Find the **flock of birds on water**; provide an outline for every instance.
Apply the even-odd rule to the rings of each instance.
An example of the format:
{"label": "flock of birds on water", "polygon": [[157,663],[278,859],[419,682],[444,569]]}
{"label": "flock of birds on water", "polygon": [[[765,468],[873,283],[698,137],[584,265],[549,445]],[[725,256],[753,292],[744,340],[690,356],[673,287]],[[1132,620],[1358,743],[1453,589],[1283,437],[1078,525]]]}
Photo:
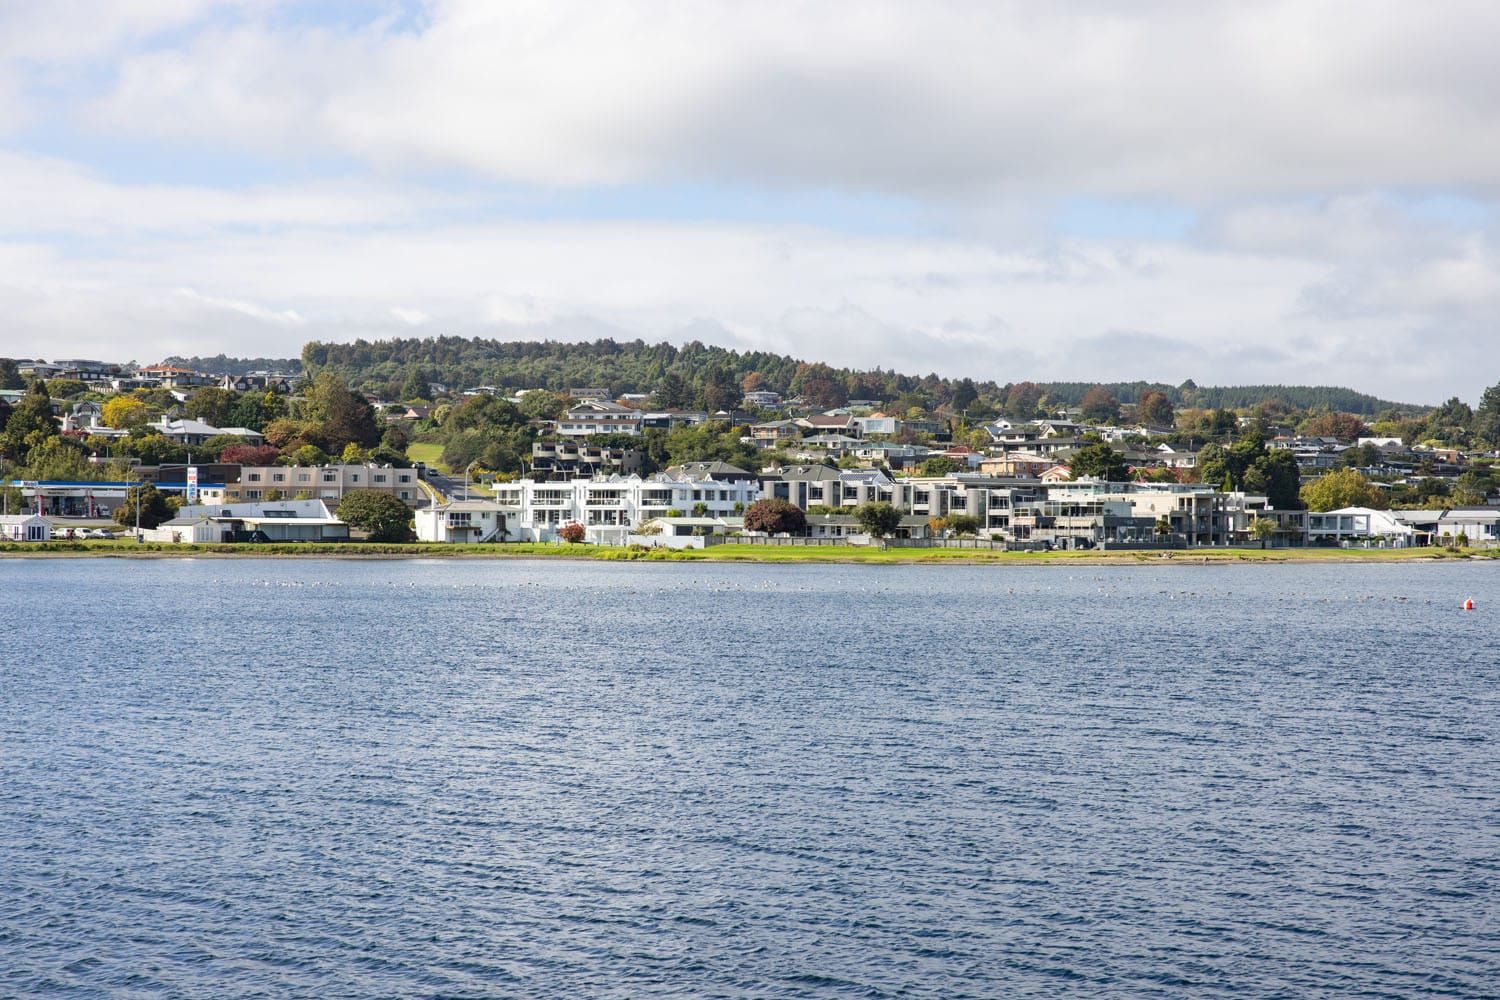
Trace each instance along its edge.
{"label": "flock of birds on water", "polygon": [[[630,597],[653,597],[679,594],[685,591],[708,594],[766,594],[827,593],[827,586],[787,584],[767,579],[754,583],[730,580],[693,578],[679,582],[675,586],[638,589],[599,588],[608,592]],[[1278,593],[1242,592],[1240,597],[1261,601],[1279,600],[1315,604],[1359,604],[1380,603],[1430,605],[1442,603],[1432,598],[1413,598],[1407,595],[1361,594],[1331,595],[1303,591]],[[532,581],[440,582],[397,581],[387,580],[374,584],[389,590],[492,592],[498,590],[552,589],[560,585]],[[371,584],[364,581],[258,579],[248,582],[249,587],[264,589],[331,589],[368,588]],[[1104,576],[1082,576],[1069,574],[1065,579],[1095,584],[1095,592],[1101,596],[1140,597],[1139,589],[1122,585],[1121,580]],[[1234,598],[1234,590],[1157,589],[1153,594],[1171,601],[1205,601]],[[909,595],[909,589],[896,586],[861,586],[847,589],[846,593],[867,597]],[[1003,595],[1009,597],[1055,594],[1059,588],[1052,586],[1021,588],[1005,587]],[[220,587],[238,585],[238,581],[218,579],[212,582]],[[572,592],[579,588],[575,580],[561,585]]]}

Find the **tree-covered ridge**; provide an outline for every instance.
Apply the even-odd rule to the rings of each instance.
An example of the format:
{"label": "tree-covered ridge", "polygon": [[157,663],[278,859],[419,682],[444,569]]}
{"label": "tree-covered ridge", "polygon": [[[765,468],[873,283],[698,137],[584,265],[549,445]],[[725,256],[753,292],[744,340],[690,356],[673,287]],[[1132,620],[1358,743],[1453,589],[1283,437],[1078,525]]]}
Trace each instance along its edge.
{"label": "tree-covered ridge", "polygon": [[[837,367],[767,352],[736,350],[694,342],[684,345],[605,339],[589,342],[525,341],[439,337],[334,343],[312,342],[303,347],[302,362],[308,370],[333,369],[358,387],[396,397],[420,395],[402,390],[430,381],[456,387],[479,385],[560,390],[584,386],[605,388],[614,394],[653,393],[681,397],[679,405],[733,405],[746,388],[761,388],[788,395],[805,395],[815,404],[839,405],[849,399],[895,400],[909,394],[923,396],[927,404],[963,409],[977,396],[1004,398],[1015,384],[928,375],[916,376],[877,368],[865,370]],[[1190,381],[1178,386],[1140,381],[1103,384],[1120,403],[1133,404],[1149,391],[1160,392],[1176,407],[1241,409],[1276,401],[1288,409],[1329,410],[1372,416],[1391,409],[1424,410],[1341,387],[1276,385],[1200,387]],[[1054,405],[1078,406],[1096,382],[1045,382],[1033,387]]]}
{"label": "tree-covered ridge", "polygon": [[1161,392],[1175,407],[1211,409],[1249,409],[1266,402],[1279,402],[1289,409],[1345,412],[1363,416],[1373,416],[1391,409],[1421,411],[1429,407],[1390,401],[1343,387],[1319,385],[1278,385],[1198,386],[1191,381],[1176,386],[1142,381],[1106,383],[1078,382],[1038,382],[1038,387],[1052,400],[1068,406],[1080,405],[1086,393],[1096,386],[1105,389],[1121,403],[1134,404],[1147,392]]}

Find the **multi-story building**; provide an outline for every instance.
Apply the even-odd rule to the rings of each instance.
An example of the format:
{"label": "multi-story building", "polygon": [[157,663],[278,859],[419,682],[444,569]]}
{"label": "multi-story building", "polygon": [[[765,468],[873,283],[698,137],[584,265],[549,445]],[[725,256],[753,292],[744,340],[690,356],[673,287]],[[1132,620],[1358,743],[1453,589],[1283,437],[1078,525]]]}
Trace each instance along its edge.
{"label": "multi-story building", "polygon": [[618,474],[627,475],[639,473],[644,464],[644,452],[633,448],[614,448],[585,445],[573,440],[533,443],[531,457],[531,478],[546,481],[570,480],[578,477],[589,478],[598,475]]}
{"label": "multi-story building", "polygon": [[257,501],[277,496],[288,499],[305,498],[337,502],[348,492],[370,490],[390,493],[413,508],[419,506],[424,500],[415,469],[369,464],[339,464],[322,466],[241,466],[237,481],[225,483],[225,497],[228,502]]}
{"label": "multi-story building", "polygon": [[755,481],[732,482],[663,473],[646,478],[614,476],[558,482],[540,482],[528,479],[515,482],[496,482],[493,487],[497,504],[520,511],[516,540],[555,541],[559,529],[570,522],[584,525],[589,541],[620,544],[631,530],[654,518],[697,513],[709,517],[736,517],[761,495]]}
{"label": "multi-story building", "polygon": [[637,435],[641,433],[642,415],[640,411],[601,399],[588,399],[570,407],[557,423],[557,434],[568,437],[584,437],[601,434],[618,434]]}

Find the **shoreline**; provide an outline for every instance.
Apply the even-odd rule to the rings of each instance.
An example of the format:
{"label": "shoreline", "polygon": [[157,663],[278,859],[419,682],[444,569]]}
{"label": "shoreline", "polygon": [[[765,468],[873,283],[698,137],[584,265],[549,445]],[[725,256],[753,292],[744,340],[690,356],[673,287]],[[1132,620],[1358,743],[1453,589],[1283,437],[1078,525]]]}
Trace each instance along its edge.
{"label": "shoreline", "polygon": [[1405,562],[1468,562],[1500,559],[1500,549],[1467,549],[1459,551],[1435,547],[1402,549],[1246,549],[1013,552],[978,549],[761,546],[728,543],[703,549],[675,550],[530,543],[487,545],[409,543],[194,544],[136,543],[127,540],[0,543],[0,558],[63,558],[162,559],[184,558],[339,559],[405,560],[410,559],[476,560],[563,559],[571,561],[752,563],[757,565],[788,564],[947,565],[1042,566],[1191,566],[1241,564],[1359,564]]}

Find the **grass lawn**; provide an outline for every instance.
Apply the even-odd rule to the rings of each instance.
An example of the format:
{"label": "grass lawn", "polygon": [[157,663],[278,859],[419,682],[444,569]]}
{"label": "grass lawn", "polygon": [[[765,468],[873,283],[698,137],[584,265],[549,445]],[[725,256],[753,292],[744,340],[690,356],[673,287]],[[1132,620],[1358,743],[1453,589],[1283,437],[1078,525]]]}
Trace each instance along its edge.
{"label": "grass lawn", "polygon": [[526,543],[486,544],[291,543],[178,545],[162,543],[139,544],[128,538],[110,540],[58,541],[43,543],[0,543],[0,556],[52,556],[181,557],[206,556],[276,557],[473,558],[565,558],[616,561],[675,561],[785,563],[1084,565],[1192,565],[1238,563],[1353,563],[1500,558],[1500,549],[1452,551],[1438,547],[1388,550],[1338,549],[1221,549],[1172,552],[1170,560],[1157,551],[1010,552],[968,549],[873,548],[850,546],[768,546],[728,543],[701,550],[646,550],[609,546]]}
{"label": "grass lawn", "polygon": [[406,450],[408,458],[415,462],[421,462],[426,465],[444,472],[448,471],[441,461],[443,445],[435,443],[415,442],[409,444]]}

